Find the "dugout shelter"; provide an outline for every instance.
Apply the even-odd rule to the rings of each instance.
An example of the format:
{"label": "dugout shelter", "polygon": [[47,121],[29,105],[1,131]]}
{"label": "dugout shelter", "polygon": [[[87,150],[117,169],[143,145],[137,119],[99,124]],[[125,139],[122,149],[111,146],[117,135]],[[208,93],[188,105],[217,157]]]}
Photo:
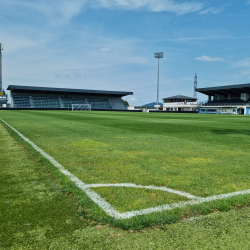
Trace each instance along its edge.
{"label": "dugout shelter", "polygon": [[202,104],[199,108],[199,113],[207,113],[230,114],[239,114],[250,115],[250,83],[245,84],[233,85],[203,88],[196,88],[197,92],[204,94],[208,96],[208,101]]}
{"label": "dugout shelter", "polygon": [[92,110],[98,109],[105,110],[126,110],[127,107],[122,99],[122,97],[129,95],[133,95],[133,92],[111,91],[98,90],[80,89],[55,88],[45,87],[19,86],[20,85],[9,85],[7,89],[11,92],[10,99],[12,108],[37,108],[41,109],[44,108],[67,109],[71,109],[72,104],[90,104]]}

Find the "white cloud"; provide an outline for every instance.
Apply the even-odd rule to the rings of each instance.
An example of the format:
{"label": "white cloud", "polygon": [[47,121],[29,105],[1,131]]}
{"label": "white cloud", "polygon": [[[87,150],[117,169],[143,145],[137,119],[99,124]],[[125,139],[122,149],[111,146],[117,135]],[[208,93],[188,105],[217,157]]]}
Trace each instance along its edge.
{"label": "white cloud", "polygon": [[87,3],[83,0],[70,0],[72,1],[64,0],[55,0],[51,1],[45,0],[46,1],[35,2],[29,5],[31,7],[41,12],[50,17],[54,16],[58,18],[61,18],[65,20],[69,20],[73,17],[80,13],[83,7]]}
{"label": "white cloud", "polygon": [[250,0],[245,4],[250,5]]}
{"label": "white cloud", "polygon": [[49,20],[51,25],[55,25],[62,24],[69,22],[72,18],[78,15],[82,12],[82,10],[86,4],[86,0],[69,0],[71,1],[65,0],[55,0],[51,1],[45,0],[47,1],[39,2],[38,7],[36,1],[33,6],[34,7],[39,11],[46,15]]}
{"label": "white cloud", "polygon": [[199,14],[203,15],[212,14],[217,14],[221,13],[224,9],[224,7],[214,8],[215,7],[212,7],[205,9],[199,12]]}
{"label": "white cloud", "polygon": [[236,37],[229,34],[217,35],[210,34],[212,35],[208,36],[201,36],[185,37],[173,38],[165,39],[165,41],[178,42],[200,41],[205,40],[212,40],[229,39],[249,39],[250,37],[250,36],[248,36]]}
{"label": "white cloud", "polygon": [[243,75],[247,75],[250,76],[250,68],[248,69],[243,71],[242,73]]}
{"label": "white cloud", "polygon": [[50,71],[55,74],[56,77],[84,77],[85,73],[90,71],[91,70],[99,69],[101,68],[110,66],[110,64],[106,64],[97,63],[93,64],[89,64],[85,66],[82,68],[73,68],[61,70],[55,71]]}
{"label": "white cloud", "polygon": [[203,3],[195,2],[187,2],[177,3],[176,1],[170,0],[153,0],[155,1],[149,0],[95,0],[94,3],[101,7],[112,9],[136,10],[146,10],[154,12],[159,12],[166,11],[173,12],[177,14],[182,14],[195,12],[200,11],[203,9],[204,5]]}
{"label": "white cloud", "polygon": [[11,52],[19,50],[25,48],[33,46],[37,44],[35,41],[29,38],[22,35],[15,35],[15,36],[11,34],[1,33],[1,40],[5,42],[3,43],[6,44],[5,48],[6,52]]}
{"label": "white cloud", "polygon": [[128,100],[133,101],[137,101],[137,99],[133,97],[132,97]]}
{"label": "white cloud", "polygon": [[250,69],[250,58],[245,58],[247,59],[244,59],[238,62],[237,65],[237,66],[244,67],[249,67]]}
{"label": "white cloud", "polygon": [[8,52],[15,52],[22,49],[29,48],[37,46],[41,46],[45,44],[51,39],[52,39],[53,35],[46,32],[41,33],[38,33],[31,28],[26,26],[21,26],[21,24],[18,28],[16,27],[8,26],[3,29],[0,26],[1,42],[5,44],[5,51]]}
{"label": "white cloud", "polygon": [[15,0],[11,0],[7,3],[13,6],[20,7],[32,8],[37,11],[44,13],[46,15],[51,17],[52,15],[60,17],[68,20],[81,12],[84,7],[92,7],[96,8],[99,7],[111,9],[137,10],[146,10],[154,12],[158,12],[165,11],[173,12],[178,14],[182,14],[200,11],[204,8],[204,3],[195,2],[195,1],[188,2],[188,1],[180,3],[174,0],[153,0],[155,1],[147,0],[94,0],[90,1],[84,0],[70,0],[72,1],[64,0],[52,0],[54,1],[47,0],[36,2],[31,1],[27,0],[19,1]]}
{"label": "white cloud", "polygon": [[83,77],[84,75],[83,73],[84,69],[68,69],[66,70],[55,71],[51,72],[54,73],[56,77]]}
{"label": "white cloud", "polygon": [[221,61],[226,61],[222,58],[217,57],[213,57],[205,55],[200,57],[195,58],[195,60],[198,60],[206,62],[210,62]]}
{"label": "white cloud", "polygon": [[238,67],[246,68],[243,72],[242,70],[242,74],[245,75],[250,75],[250,58],[246,58],[244,59],[239,61],[235,66]]}
{"label": "white cloud", "polygon": [[199,12],[199,14],[208,14],[210,13],[215,14],[220,13],[223,9],[223,7],[219,8],[214,8],[212,7],[205,9],[205,4],[197,1],[185,1],[185,0],[181,2],[176,0],[94,0],[90,1],[84,0],[45,0],[41,1],[19,0],[7,0],[3,6],[3,10],[9,11],[11,8],[12,12],[15,10],[16,15],[31,13],[35,16],[40,14],[45,17],[46,17],[48,25],[53,26],[62,25],[69,22],[73,18],[78,15],[82,13],[84,9],[91,8],[100,8],[113,9],[132,10],[137,11],[144,10],[152,12],[170,12],[178,14],[178,15],[190,13]]}
{"label": "white cloud", "polygon": [[46,17],[49,22],[48,25],[54,26],[60,24],[64,24],[69,21],[75,16],[76,16],[82,12],[82,10],[86,4],[87,0],[52,0],[54,1],[47,0],[39,1],[21,0],[23,1],[15,0],[9,0],[0,7],[7,10],[7,11],[12,10],[12,13],[16,13],[16,16],[20,15],[21,12],[24,16],[27,13],[31,13],[35,15],[40,14]]}
{"label": "white cloud", "polygon": [[100,51],[107,52],[111,50],[110,48],[101,48]]}

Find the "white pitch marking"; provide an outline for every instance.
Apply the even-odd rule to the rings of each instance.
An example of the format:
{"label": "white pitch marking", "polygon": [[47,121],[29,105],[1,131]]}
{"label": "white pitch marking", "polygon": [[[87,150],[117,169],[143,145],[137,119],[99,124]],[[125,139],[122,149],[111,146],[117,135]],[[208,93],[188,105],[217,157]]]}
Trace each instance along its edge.
{"label": "white pitch marking", "polygon": [[155,207],[151,207],[151,208],[134,211],[122,213],[120,213],[120,218],[118,219],[126,219],[139,215],[143,215],[152,213],[156,212],[160,212],[173,209],[176,208],[180,208],[185,207],[190,205],[201,204],[201,203],[213,201],[220,200],[236,196],[250,194],[250,189],[248,190],[238,191],[236,192],[212,196],[203,198],[199,198],[184,202],[169,204],[167,204]]}
{"label": "white pitch marking", "polygon": [[138,185],[130,183],[120,183],[116,184],[86,184],[86,186],[91,188],[96,187],[128,187],[139,188],[152,189],[157,190],[166,191],[170,193],[178,194],[178,195],[186,197],[190,199],[197,199],[198,197],[185,192],[180,191],[164,187],[159,187],[151,185],[150,186],[146,186]]}
{"label": "white pitch marking", "polygon": [[[4,123],[14,131],[22,138],[47,159],[65,175],[69,177],[71,181],[72,181],[83,191],[87,194],[90,199],[91,199],[104,210],[107,214],[116,219],[127,219],[135,216],[140,215],[148,214],[156,212],[160,212],[190,205],[199,204],[206,202],[224,199],[240,195],[250,194],[250,189],[248,190],[239,191],[231,193],[216,195],[204,198],[193,196],[190,194],[176,190],[170,189],[164,187],[148,186],[144,186],[133,184],[127,184],[129,183],[121,184],[86,184],[80,180],[72,174],[53,158],[46,153],[35,144],[6,122],[0,117],[0,120]],[[190,197],[192,200],[185,202],[176,203],[163,205],[135,211],[120,213],[115,209],[98,194],[89,188],[92,187],[103,187],[105,186],[121,186],[141,188],[145,188],[156,189],[170,192],[174,192],[182,196]]]}
{"label": "white pitch marking", "polygon": [[111,216],[116,218],[120,214],[117,210],[112,207],[110,203],[106,202],[103,198],[100,197],[100,195],[88,188],[85,183],[80,180],[72,174],[59,163],[52,157],[50,156],[41,149],[35,144],[10,125],[1,118],[0,119],[3,122],[10,128],[14,131],[23,139],[28,143],[37,151],[41,154],[47,159],[56,167],[60,170],[60,172],[69,177],[71,181],[72,181],[83,191],[88,195],[90,199],[91,199],[97,204],[107,213]]}

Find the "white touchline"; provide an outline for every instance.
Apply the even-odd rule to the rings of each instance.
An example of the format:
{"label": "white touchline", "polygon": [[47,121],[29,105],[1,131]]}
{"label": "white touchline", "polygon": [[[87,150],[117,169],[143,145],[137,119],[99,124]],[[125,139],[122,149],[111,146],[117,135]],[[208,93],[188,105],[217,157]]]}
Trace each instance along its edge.
{"label": "white touchline", "polygon": [[107,213],[111,216],[116,218],[119,214],[119,212],[111,206],[111,204],[107,202],[96,193],[86,186],[87,185],[72,174],[67,170],[59,163],[52,157],[50,156],[41,149],[35,144],[10,125],[1,118],[0,119],[3,122],[10,128],[15,132],[24,140],[28,143],[36,150],[41,154],[47,159],[65,175],[69,177],[71,181],[72,181],[82,190],[88,195],[90,199],[91,199],[97,204]]}
{"label": "white touchline", "polygon": [[[56,167],[60,170],[60,172],[69,177],[70,180],[75,183],[77,187],[78,187],[87,194],[89,198],[93,201],[100,207],[110,216],[116,219],[127,219],[138,215],[142,215],[169,210],[176,208],[186,207],[190,205],[199,204],[206,202],[224,199],[239,195],[250,194],[250,189],[236,192],[212,196],[203,198],[201,197],[194,196],[188,193],[164,187],[150,186],[145,186],[128,183],[108,184],[86,184],[80,180],[66,169],[52,157],[46,153],[35,144],[6,122],[0,117],[0,120],[4,123],[15,132],[24,140],[32,146],[36,150],[48,160]],[[141,188],[159,190],[177,194],[191,199],[190,201],[168,204],[163,205],[146,209],[139,210],[128,212],[120,213],[109,203],[102,198],[95,192],[90,187],[126,187]]]}

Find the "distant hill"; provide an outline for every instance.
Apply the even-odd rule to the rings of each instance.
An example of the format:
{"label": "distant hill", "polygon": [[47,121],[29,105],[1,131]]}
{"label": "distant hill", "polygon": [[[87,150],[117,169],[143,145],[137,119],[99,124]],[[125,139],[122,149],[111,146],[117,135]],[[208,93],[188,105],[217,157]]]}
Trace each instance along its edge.
{"label": "distant hill", "polygon": [[[154,108],[154,105],[157,105],[157,103],[155,102],[151,102],[153,103],[150,103],[142,105],[143,106],[150,107]],[[158,105],[159,105],[163,106],[163,103],[160,103],[159,101]]]}

